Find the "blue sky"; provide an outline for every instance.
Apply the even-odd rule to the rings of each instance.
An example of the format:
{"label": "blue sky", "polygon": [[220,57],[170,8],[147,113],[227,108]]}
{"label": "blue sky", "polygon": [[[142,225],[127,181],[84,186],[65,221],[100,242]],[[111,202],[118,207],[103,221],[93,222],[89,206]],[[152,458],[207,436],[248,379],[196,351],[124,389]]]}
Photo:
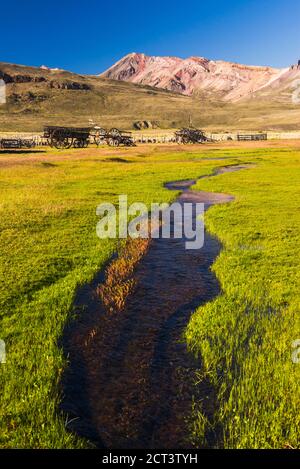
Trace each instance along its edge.
{"label": "blue sky", "polygon": [[204,1],[198,0],[136,1],[107,0],[101,1],[54,0],[50,1],[22,0],[1,3],[1,26],[0,61],[39,66],[43,64],[53,67],[58,67],[81,73],[99,73],[129,52],[143,52],[150,55],[170,55],[184,57],[196,55],[214,59],[221,59],[256,65],[288,66],[300,58],[300,29],[298,25],[300,14],[300,2],[296,1],[262,0],[228,1],[218,0]]}

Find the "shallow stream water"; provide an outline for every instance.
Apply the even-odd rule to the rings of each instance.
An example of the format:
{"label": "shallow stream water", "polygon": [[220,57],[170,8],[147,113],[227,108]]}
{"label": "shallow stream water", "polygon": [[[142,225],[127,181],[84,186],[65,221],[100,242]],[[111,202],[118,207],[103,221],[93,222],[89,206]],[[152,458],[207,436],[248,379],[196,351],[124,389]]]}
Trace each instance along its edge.
{"label": "shallow stream water", "polygon": [[[62,382],[64,396],[62,407],[69,416],[68,428],[93,441],[96,446],[110,448],[190,448],[195,444],[190,439],[190,418],[193,401],[200,400],[209,419],[214,413],[214,394],[208,383],[198,387],[194,385],[195,372],[201,368],[201,362],[188,353],[182,335],[192,313],[197,307],[210,301],[220,293],[219,283],[211,268],[221,249],[219,241],[205,231],[204,247],[197,250],[185,250],[185,239],[153,239],[149,250],[137,266],[135,273],[137,287],[127,300],[125,310],[110,317],[104,314],[100,299],[95,294],[95,288],[103,279],[103,273],[99,273],[92,284],[83,286],[77,293],[74,305],[78,318],[66,327],[63,346],[70,361]],[[165,186],[171,190],[182,191],[177,200],[180,204],[203,202],[206,209],[215,204],[231,202],[234,198],[229,195],[189,190],[196,180],[169,182]],[[245,168],[237,165],[217,170],[216,175]],[[101,331],[93,340],[88,341],[95,327]]]}

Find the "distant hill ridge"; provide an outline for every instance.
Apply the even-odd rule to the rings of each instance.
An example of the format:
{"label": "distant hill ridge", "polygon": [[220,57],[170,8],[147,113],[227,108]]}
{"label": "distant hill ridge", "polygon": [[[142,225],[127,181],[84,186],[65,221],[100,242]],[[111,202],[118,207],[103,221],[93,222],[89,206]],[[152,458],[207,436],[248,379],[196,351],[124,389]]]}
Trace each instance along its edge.
{"label": "distant hill ridge", "polygon": [[[45,66],[33,67],[0,62],[0,77],[6,84],[6,104],[0,104],[0,131],[41,131],[44,125],[70,125],[87,126],[92,121],[104,127],[119,127],[125,129],[133,128],[134,122],[141,121],[154,122],[162,128],[176,128],[189,125],[192,120],[193,125],[201,128],[224,131],[236,129],[279,130],[300,130],[300,64],[284,69],[249,66],[220,61],[213,61],[199,57],[184,59],[173,57],[149,57],[143,54],[130,54],[99,76],[78,74]],[[296,96],[297,100],[293,101],[292,96]]]}
{"label": "distant hill ridge", "polygon": [[300,77],[299,65],[285,68],[274,68],[266,66],[252,66],[218,60],[210,60],[203,57],[192,57],[184,59],[173,57],[164,57],[150,56],[140,53],[131,53],[124,57],[100,75],[102,77],[156,87],[178,92],[190,96],[200,91],[219,98],[225,101],[235,102],[248,97],[260,90],[270,85],[274,87],[282,85],[284,79],[287,83],[296,75]]}

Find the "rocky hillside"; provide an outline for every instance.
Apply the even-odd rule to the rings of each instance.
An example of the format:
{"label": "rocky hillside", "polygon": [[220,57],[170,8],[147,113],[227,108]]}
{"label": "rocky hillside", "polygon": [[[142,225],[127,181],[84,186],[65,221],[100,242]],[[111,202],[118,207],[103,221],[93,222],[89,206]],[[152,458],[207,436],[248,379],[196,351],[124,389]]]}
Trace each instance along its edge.
{"label": "rocky hillside", "polygon": [[23,131],[28,130],[42,130],[44,125],[72,125],[87,126],[91,120],[103,127],[111,127],[132,128],[135,121],[159,121],[160,126],[181,126],[187,119],[189,114],[192,110],[193,104],[188,97],[175,93],[150,87],[115,81],[95,76],[81,75],[57,69],[50,69],[44,66],[40,67],[30,67],[5,63],[0,63],[0,77],[6,84],[7,103],[0,105],[0,131],[17,130]]}
{"label": "rocky hillside", "polygon": [[249,66],[223,61],[215,61],[200,57],[192,57],[185,59],[173,57],[164,57],[146,56],[145,54],[133,53],[124,57],[100,76],[112,79],[126,81],[165,89],[182,93],[190,96],[201,91],[230,102],[234,102],[246,97],[280,78],[288,69],[277,69],[269,67]]}
{"label": "rocky hillside", "polygon": [[[224,62],[214,62],[203,59],[187,59],[183,68],[181,59],[151,59],[141,55],[132,55],[114,68],[116,75],[111,71],[103,76],[81,75],[61,70],[43,67],[30,67],[4,63],[0,63],[0,77],[6,84],[7,103],[0,105],[0,132],[9,131],[42,131],[44,125],[69,125],[88,126],[92,121],[103,127],[119,127],[125,129],[139,128],[143,131],[149,127],[176,128],[189,125],[191,119],[194,126],[211,130],[227,131],[232,130],[293,130],[300,129],[300,67],[296,66],[283,70],[255,67],[245,67]],[[167,81],[170,60],[176,70],[174,82]],[[144,77],[141,84],[137,83],[137,66]],[[151,64],[153,75],[149,71],[149,59]],[[154,71],[161,74],[155,78]],[[202,81],[195,79],[201,75]],[[180,89],[179,82],[185,86]],[[293,96],[297,98],[295,103]]]}

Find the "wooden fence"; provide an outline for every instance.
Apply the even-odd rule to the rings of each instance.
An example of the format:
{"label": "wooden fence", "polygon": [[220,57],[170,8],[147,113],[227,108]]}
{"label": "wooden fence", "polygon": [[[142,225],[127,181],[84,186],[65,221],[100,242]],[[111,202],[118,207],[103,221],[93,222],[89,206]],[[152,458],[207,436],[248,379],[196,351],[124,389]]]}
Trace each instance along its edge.
{"label": "wooden fence", "polygon": [[237,140],[240,141],[256,141],[267,140],[268,138],[268,137],[267,133],[260,133],[256,134],[238,134],[237,136]]}

